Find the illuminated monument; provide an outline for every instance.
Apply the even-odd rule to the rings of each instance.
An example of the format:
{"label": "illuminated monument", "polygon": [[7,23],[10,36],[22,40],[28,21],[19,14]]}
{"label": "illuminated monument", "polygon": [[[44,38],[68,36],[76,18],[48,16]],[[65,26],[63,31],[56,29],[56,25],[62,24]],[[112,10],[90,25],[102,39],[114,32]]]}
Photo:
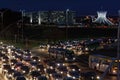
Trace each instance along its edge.
{"label": "illuminated monument", "polygon": [[113,25],[113,23],[106,18],[107,11],[97,11],[98,16],[96,20],[92,22],[97,23],[104,24]]}

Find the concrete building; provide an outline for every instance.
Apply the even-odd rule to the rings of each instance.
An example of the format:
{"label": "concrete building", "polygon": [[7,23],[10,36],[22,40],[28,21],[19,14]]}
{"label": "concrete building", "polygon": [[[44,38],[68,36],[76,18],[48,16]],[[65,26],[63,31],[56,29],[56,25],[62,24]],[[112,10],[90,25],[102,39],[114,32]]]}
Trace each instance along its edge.
{"label": "concrete building", "polygon": [[31,12],[24,12],[25,16],[24,14],[25,17],[29,17],[29,22],[32,24],[38,24],[39,25],[43,23],[49,24],[52,23],[58,25],[73,25],[75,23],[75,19],[74,19],[76,15],[76,12],[74,11],[72,11],[68,9],[65,11],[45,11]]}

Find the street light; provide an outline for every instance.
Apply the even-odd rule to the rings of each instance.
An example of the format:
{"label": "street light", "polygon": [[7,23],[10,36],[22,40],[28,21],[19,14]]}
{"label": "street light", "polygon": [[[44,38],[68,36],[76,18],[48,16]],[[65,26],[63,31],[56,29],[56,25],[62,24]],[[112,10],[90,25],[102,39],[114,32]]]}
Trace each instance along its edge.
{"label": "street light", "polygon": [[24,38],[23,27],[23,21],[24,11],[26,10],[20,10],[21,12],[22,21],[21,25],[22,31],[21,30],[22,34],[21,32],[22,41],[23,43]]}
{"label": "street light", "polygon": [[118,42],[117,53],[118,65],[117,63],[118,67],[117,76],[117,80],[120,80],[120,61],[119,63],[120,57],[120,9],[118,12],[119,17],[118,18],[119,23],[118,28],[118,35],[117,33]]}
{"label": "street light", "polygon": [[68,15],[69,9],[67,9],[66,12],[66,41],[68,37]]}
{"label": "street light", "polygon": [[6,11],[2,11],[0,12],[1,16],[1,26],[0,30],[2,31],[2,30],[4,26],[4,13],[9,10],[4,10]]}

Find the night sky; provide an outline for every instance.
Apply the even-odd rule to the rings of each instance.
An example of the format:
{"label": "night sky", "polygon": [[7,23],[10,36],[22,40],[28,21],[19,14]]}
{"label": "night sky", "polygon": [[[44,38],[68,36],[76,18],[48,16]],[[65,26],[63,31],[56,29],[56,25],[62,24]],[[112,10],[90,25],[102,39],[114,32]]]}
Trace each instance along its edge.
{"label": "night sky", "polygon": [[0,0],[0,8],[8,8],[14,10],[18,10],[22,9],[26,11],[36,11],[41,10],[39,11],[44,10],[44,11],[47,10],[64,10],[68,9],[72,10],[77,11],[77,14],[80,15],[92,15],[96,14],[96,11],[99,10],[107,10],[108,12],[108,14],[113,15],[117,15],[118,13],[119,8],[120,10],[120,0]]}

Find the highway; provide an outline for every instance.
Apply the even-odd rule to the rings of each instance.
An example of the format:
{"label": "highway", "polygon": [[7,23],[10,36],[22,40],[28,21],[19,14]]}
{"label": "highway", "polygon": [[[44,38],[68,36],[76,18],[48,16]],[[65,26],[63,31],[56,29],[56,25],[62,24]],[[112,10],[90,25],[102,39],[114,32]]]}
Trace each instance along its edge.
{"label": "highway", "polygon": [[[97,73],[100,77],[102,74],[102,73],[89,68],[88,65],[87,63],[86,65],[87,61],[86,62],[85,57],[81,57],[80,61],[78,62],[80,63],[76,62],[72,64],[77,64],[80,68],[81,70],[82,68],[82,72],[93,71],[97,72]],[[44,58],[48,57],[49,59],[49,55],[47,51],[41,51],[41,49],[39,48],[34,48],[31,50],[34,56],[35,55],[42,57],[40,58],[43,58],[46,57]],[[104,79],[105,80],[117,80],[116,76],[110,75],[106,75]]]}

